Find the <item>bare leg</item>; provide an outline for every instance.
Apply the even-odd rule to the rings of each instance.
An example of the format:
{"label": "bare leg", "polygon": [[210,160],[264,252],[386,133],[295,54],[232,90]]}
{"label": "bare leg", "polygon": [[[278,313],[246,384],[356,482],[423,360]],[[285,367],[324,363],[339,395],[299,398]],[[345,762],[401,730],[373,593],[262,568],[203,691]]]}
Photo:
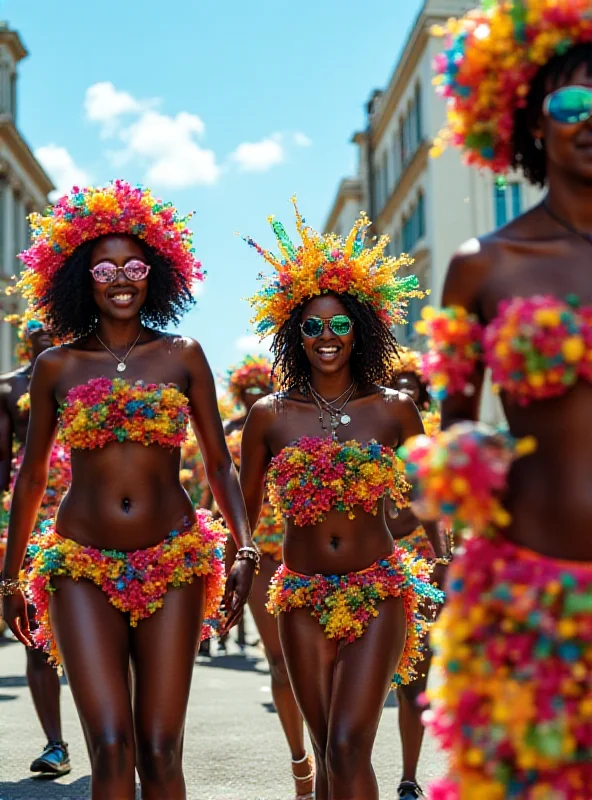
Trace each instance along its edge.
{"label": "bare leg", "polygon": [[56,669],[49,664],[43,652],[36,648],[27,648],[27,679],[34,705],[47,741],[62,742],[62,735],[60,709],[60,682]]}
{"label": "bare leg", "polygon": [[398,717],[403,756],[403,768],[402,781],[417,782],[417,768],[424,736],[424,727],[421,719],[422,711],[418,702],[420,695],[426,690],[432,653],[428,650],[421,662],[417,664],[418,678],[409,684],[398,688],[397,693],[399,708]]}
{"label": "bare leg", "polygon": [[91,763],[91,800],[135,800],[135,760],[133,722],[128,680],[129,658],[129,626],[127,618],[112,606],[103,592],[91,582],[84,580],[76,582],[69,578],[62,577],[54,580],[56,590],[50,599],[50,618],[85,735]]}
{"label": "bare leg", "polygon": [[[269,583],[278,565],[271,558],[264,556],[261,560],[261,570],[254,582],[253,589],[249,602],[249,606],[255,620],[265,651],[270,670],[272,696],[291,754],[292,761],[301,761],[305,755],[303,720],[291,686],[281,646],[277,619],[268,612],[265,607]],[[305,795],[313,791],[312,778],[308,781],[298,780],[296,784],[298,794]],[[306,776],[310,771],[308,763],[304,762],[293,766],[294,775]]]}
{"label": "bare leg", "polygon": [[184,727],[195,658],[205,610],[205,581],[199,579],[179,589],[170,589],[166,596],[163,607],[130,631],[134,674],[134,716],[137,744],[138,764],[143,800],[185,800],[186,792],[182,766]]}
{"label": "bare leg", "polygon": [[315,792],[315,800],[329,800],[328,776],[326,758],[333,672],[338,650],[337,642],[326,639],[323,629],[311,615],[310,610],[305,608],[280,614],[279,623],[280,638],[287,668],[294,694],[308,728],[314,749],[316,769]]}
{"label": "bare leg", "polygon": [[402,598],[389,598],[379,604],[379,616],[371,620],[366,633],[353,643],[340,645],[332,683],[328,738],[327,759],[331,800],[378,800],[378,787],[371,761],[373,745],[385,701],[404,646],[406,631],[404,606]]}

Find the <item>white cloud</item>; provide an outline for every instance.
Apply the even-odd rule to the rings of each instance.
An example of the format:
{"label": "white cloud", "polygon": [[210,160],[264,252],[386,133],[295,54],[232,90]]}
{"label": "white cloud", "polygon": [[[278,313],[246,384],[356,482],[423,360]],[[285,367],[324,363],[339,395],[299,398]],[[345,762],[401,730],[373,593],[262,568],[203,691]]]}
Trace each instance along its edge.
{"label": "white cloud", "polygon": [[192,287],[192,294],[194,298],[202,297],[206,289],[204,281],[195,281]]}
{"label": "white cloud", "polygon": [[281,135],[275,134],[256,142],[247,142],[241,143],[231,155],[230,159],[237,163],[242,171],[259,172],[264,172],[284,161],[285,154]]}
{"label": "white cloud", "polygon": [[204,133],[205,127],[203,122],[198,116],[182,111],[174,117],[168,116],[155,111],[145,111],[137,121],[121,131],[121,139],[126,143],[126,153],[118,155],[118,159],[137,157],[145,162],[147,182],[167,187],[180,188],[203,184],[213,184],[219,179],[220,171],[214,151],[202,148],[195,139]]}
{"label": "white cloud", "polygon": [[56,191],[51,195],[58,196],[70,192],[73,186],[84,186],[90,184],[90,177],[82,168],[76,165],[69,151],[65,148],[52,143],[36,149],[35,155],[42,165],[56,186]]}
{"label": "white cloud", "polygon": [[294,132],[292,137],[295,145],[299,147],[308,147],[312,145],[312,139],[302,132]]}
{"label": "white cloud", "polygon": [[139,114],[157,104],[158,100],[149,100],[139,101],[127,92],[119,90],[110,82],[100,82],[88,87],[85,96],[84,107],[88,120],[102,124],[102,136],[112,136],[116,130],[122,116],[132,114]]}
{"label": "white cloud", "polygon": [[267,337],[261,341],[259,337],[255,334],[248,334],[238,338],[235,343],[238,350],[244,353],[269,355],[270,351],[272,337]]}

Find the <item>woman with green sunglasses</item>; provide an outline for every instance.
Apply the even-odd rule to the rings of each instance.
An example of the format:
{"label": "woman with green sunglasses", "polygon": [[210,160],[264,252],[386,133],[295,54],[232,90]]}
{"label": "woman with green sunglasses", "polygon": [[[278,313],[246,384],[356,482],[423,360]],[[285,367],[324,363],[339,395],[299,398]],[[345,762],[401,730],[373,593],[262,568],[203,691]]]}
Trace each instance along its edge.
{"label": "woman with green sunglasses", "polygon": [[[260,334],[274,333],[272,349],[282,390],[254,404],[242,433],[241,484],[249,518],[253,526],[259,514],[267,480],[269,498],[285,519],[284,560],[270,584],[267,609],[278,618],[280,640],[294,695],[310,732],[315,761],[314,799],[353,798],[378,799],[378,787],[370,759],[381,712],[394,676],[397,683],[412,680],[429,622],[422,613],[421,597],[438,603],[442,593],[430,583],[430,570],[435,566],[442,581],[443,564],[430,564],[395,545],[385,520],[385,495],[404,503],[406,490],[394,449],[424,428],[412,399],[383,387],[396,346],[390,326],[402,322],[408,297],[419,295],[416,277],[397,278],[397,269],[408,261],[385,257],[386,236],[373,247],[363,247],[369,220],[362,215],[347,239],[319,234],[305,226],[298,212],[295,219],[303,244],[294,245],[279,222],[272,223],[283,257],[276,257],[249,241],[277,271],[253,300]],[[444,555],[435,530],[430,531],[436,555]]]}

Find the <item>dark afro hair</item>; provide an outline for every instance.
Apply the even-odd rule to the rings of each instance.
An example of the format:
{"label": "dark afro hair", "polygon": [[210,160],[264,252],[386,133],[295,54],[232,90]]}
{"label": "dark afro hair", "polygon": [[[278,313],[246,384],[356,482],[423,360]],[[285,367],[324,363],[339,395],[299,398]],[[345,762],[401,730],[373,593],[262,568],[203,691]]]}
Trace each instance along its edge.
{"label": "dark afro hair", "polygon": [[514,130],[512,142],[513,158],[513,166],[520,169],[531,184],[542,187],[546,184],[546,155],[544,149],[537,149],[532,131],[539,124],[544,100],[547,94],[571,79],[578,68],[585,65],[588,76],[592,76],[592,43],[580,43],[562,54],[553,57],[537,73],[531,84],[525,107],[516,110],[514,117]]}
{"label": "dark afro hair", "polygon": [[[371,306],[360,302],[353,296],[346,294],[335,295],[343,305],[348,315],[354,323],[355,347],[352,351],[350,363],[353,378],[359,386],[368,386],[372,384],[384,384],[388,377],[390,363],[397,350],[396,339],[388,327],[380,320]],[[272,346],[274,361],[273,369],[282,389],[287,390],[294,388],[304,390],[311,374],[310,362],[301,344],[301,314],[307,301],[296,308],[277,333]]]}
{"label": "dark afro hair", "polygon": [[[41,306],[45,308],[51,330],[59,339],[70,340],[88,335],[96,328],[98,321],[98,309],[93,299],[92,278],[89,272],[92,252],[97,242],[102,237],[81,244],[57,272],[46,293],[41,300]],[[147,298],[140,312],[143,323],[159,328],[164,328],[171,324],[175,324],[194,301],[189,284],[179,273],[175,274],[170,262],[138,237],[130,236],[140,247],[151,269],[148,279]]]}

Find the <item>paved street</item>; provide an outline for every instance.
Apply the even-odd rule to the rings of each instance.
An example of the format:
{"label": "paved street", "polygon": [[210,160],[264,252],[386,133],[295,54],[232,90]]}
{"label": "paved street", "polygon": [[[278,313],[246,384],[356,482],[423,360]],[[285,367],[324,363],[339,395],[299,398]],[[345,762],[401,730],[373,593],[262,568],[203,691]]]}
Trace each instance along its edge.
{"label": "paved street", "polygon": [[[271,701],[266,664],[258,648],[250,648],[245,658],[232,650],[228,656],[217,655],[209,661],[202,658],[196,669],[188,719],[185,753],[185,767],[189,800],[290,800],[293,796],[293,784],[290,779],[288,754]],[[88,781],[89,765],[79,724],[68,688],[63,686],[64,735],[70,746],[73,772],[56,783],[30,779],[28,769],[31,760],[38,755],[44,743],[29,696],[24,675],[25,663],[23,648],[16,643],[0,639],[0,800],[83,800],[89,797]],[[375,766],[381,788],[381,798],[393,800],[401,763],[397,729],[397,711],[391,697],[383,715],[375,750]],[[442,760],[429,740],[424,750],[420,774],[424,783],[442,771]]]}

